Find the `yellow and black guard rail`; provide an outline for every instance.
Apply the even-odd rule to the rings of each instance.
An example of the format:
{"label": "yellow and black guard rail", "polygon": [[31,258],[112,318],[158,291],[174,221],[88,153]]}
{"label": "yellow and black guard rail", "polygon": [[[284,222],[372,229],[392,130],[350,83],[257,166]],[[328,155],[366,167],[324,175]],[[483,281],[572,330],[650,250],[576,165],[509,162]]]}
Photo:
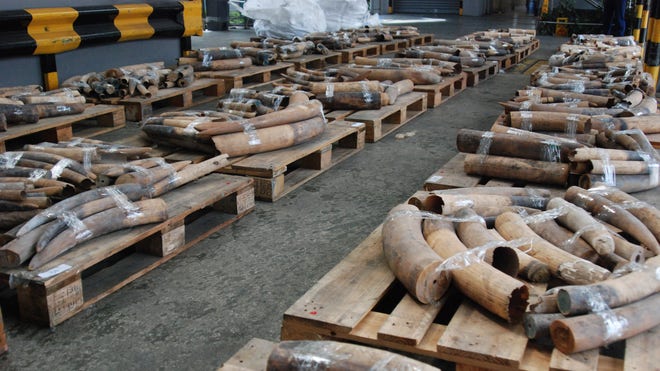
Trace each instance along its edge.
{"label": "yellow and black guard rail", "polygon": [[650,17],[648,28],[648,35],[644,55],[644,71],[650,73],[653,77],[657,87],[657,85],[660,72],[660,1],[656,0],[651,2]]}
{"label": "yellow and black guard rail", "polygon": [[156,3],[144,3],[74,7],[38,8],[4,11],[0,11],[0,56],[41,55],[41,63],[45,86],[52,88],[57,84],[56,70],[53,55],[64,52],[93,45],[109,44],[133,40],[145,40],[153,38],[180,38],[189,40],[190,36],[202,34],[202,0],[183,0],[179,1],[160,1]]}

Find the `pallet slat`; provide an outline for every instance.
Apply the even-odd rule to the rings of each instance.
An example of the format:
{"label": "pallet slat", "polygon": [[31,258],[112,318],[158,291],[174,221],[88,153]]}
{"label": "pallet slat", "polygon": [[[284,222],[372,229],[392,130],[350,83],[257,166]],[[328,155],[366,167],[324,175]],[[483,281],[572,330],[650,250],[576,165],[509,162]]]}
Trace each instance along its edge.
{"label": "pallet slat", "polygon": [[261,371],[266,370],[267,363],[269,355],[277,344],[263,339],[253,338],[235,354],[218,368],[218,371]]}
{"label": "pallet slat", "polygon": [[[126,113],[126,119],[132,121],[141,121],[155,113],[159,107],[164,105],[171,109],[172,107],[182,108],[186,108],[195,104],[199,104],[207,102],[223,95],[225,91],[225,86],[223,81],[218,79],[196,79],[189,87],[179,88],[160,89],[155,96],[150,98],[130,97],[119,100],[116,103],[124,106]],[[204,99],[195,99],[194,95],[201,92],[204,95]]]}

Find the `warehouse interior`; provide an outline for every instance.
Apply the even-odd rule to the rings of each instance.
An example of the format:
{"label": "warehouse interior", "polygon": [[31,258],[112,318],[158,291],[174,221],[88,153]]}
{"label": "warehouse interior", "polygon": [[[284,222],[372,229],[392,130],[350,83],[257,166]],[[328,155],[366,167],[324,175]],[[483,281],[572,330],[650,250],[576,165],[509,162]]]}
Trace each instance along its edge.
{"label": "warehouse interior", "polygon": [[[61,370],[84,369],[110,370],[163,369],[209,370],[218,368],[254,337],[277,343],[280,339],[284,312],[384,222],[389,211],[418,191],[427,179],[456,155],[456,134],[461,129],[488,130],[502,112],[501,102],[508,101],[516,91],[528,85],[531,73],[568,40],[567,36],[539,35],[540,47],[522,62],[498,73],[422,114],[394,132],[404,138],[390,135],[367,145],[361,151],[316,177],[275,202],[257,201],[254,210],[233,223],[202,240],[152,271],[52,328],[21,321],[15,290],[2,290],[0,300],[9,350],[0,356],[0,368],[6,370]],[[416,14],[389,12],[383,1],[371,6],[379,13],[382,23],[414,26],[423,34],[433,34],[435,38],[450,39],[487,29],[536,29],[539,18],[521,1],[464,2],[483,6],[477,9],[466,9],[475,14]],[[61,79],[79,73],[78,69],[102,68],[129,63],[132,57],[137,64],[155,56],[163,60],[179,52],[180,43],[164,39],[152,44],[140,41],[124,44],[118,52],[118,63],[110,56],[96,68],[83,61],[79,67],[64,67],[69,62],[96,52],[95,46],[57,61]],[[246,41],[255,36],[253,29],[236,26],[223,31],[205,30],[202,36],[191,36],[191,49],[226,47],[233,41]],[[112,141],[140,132],[141,123],[129,121],[124,129],[101,135],[96,139]],[[455,369],[453,362],[404,353],[443,370]],[[639,199],[660,208],[658,188],[634,194]],[[215,110],[218,101],[210,101],[190,109]],[[2,67],[22,61],[26,56],[0,61]],[[137,50],[143,44],[148,57]]]}

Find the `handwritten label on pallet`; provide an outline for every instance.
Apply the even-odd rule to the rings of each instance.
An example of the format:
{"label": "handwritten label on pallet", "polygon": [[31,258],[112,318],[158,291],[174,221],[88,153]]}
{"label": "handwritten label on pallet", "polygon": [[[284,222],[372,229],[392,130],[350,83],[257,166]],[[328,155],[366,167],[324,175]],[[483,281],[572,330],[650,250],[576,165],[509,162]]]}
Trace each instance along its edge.
{"label": "handwritten label on pallet", "polygon": [[51,324],[56,324],[61,322],[67,318],[69,314],[76,312],[84,304],[82,282],[81,280],[77,280],[61,289],[47,296],[48,309]]}

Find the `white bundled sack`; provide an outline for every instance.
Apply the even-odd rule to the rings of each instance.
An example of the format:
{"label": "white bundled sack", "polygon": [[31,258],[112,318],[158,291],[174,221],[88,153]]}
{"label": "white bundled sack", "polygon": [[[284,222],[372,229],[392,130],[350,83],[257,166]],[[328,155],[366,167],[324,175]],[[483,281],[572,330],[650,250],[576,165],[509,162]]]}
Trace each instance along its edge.
{"label": "white bundled sack", "polygon": [[336,0],[332,1],[324,0],[316,0],[325,13],[326,22],[327,26],[326,31],[331,32],[337,31],[343,29],[351,29],[364,27],[370,15],[367,0]]}
{"label": "white bundled sack", "polygon": [[254,28],[258,36],[285,39],[291,39],[296,36],[302,36],[308,33],[326,31],[326,20],[324,12],[315,0],[248,0],[243,4],[242,14],[247,17],[255,19]]}

